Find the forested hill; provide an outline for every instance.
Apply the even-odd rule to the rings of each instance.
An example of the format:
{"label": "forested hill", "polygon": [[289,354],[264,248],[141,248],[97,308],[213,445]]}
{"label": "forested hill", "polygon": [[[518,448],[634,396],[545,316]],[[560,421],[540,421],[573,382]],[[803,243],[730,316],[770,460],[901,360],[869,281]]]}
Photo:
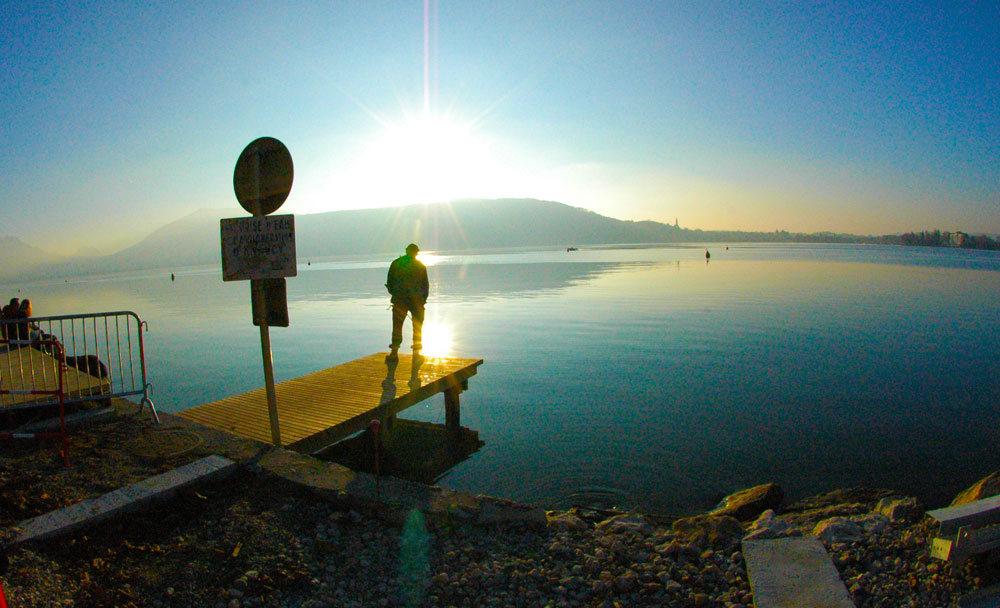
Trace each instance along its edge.
{"label": "forested hill", "polygon": [[[865,237],[828,233],[798,234],[781,231],[771,232],[708,231],[687,229],[657,222],[619,220],[557,202],[528,199],[503,199],[495,200],[470,200],[391,208],[342,211],[295,216],[297,258],[303,260],[333,255],[398,253],[411,241],[428,251],[446,251],[525,247],[562,247],[610,244],[690,242],[899,242],[899,236]],[[30,265],[9,263],[0,272],[0,278],[25,278],[26,271],[35,277],[69,277],[85,274],[220,263],[219,218],[247,216],[243,210],[234,206],[228,209],[202,210],[158,229],[136,245],[113,255],[57,260],[27,253],[30,249],[21,247],[15,256],[3,256],[8,260],[31,261]]]}
{"label": "forested hill", "polygon": [[[557,202],[528,199],[500,199],[496,200],[471,200],[390,208],[341,211],[295,216],[297,256],[302,259],[351,254],[400,253],[408,242],[416,242],[426,251],[446,251],[525,247],[561,247],[624,243],[694,242],[712,240],[745,241],[809,239],[807,235],[785,233],[715,232],[685,229],[657,222],[619,220]],[[242,209],[203,211],[166,226],[135,246],[112,257],[117,264],[143,264],[170,259],[175,264],[219,263],[219,218],[246,216]],[[823,240],[853,240],[858,238],[825,234]]]}

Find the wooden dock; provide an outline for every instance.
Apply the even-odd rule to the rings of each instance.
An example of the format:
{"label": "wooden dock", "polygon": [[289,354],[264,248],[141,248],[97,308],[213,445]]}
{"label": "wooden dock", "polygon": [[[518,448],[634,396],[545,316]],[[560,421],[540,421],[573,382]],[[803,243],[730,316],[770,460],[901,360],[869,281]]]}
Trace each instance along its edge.
{"label": "wooden dock", "polygon": [[[48,391],[53,394],[32,394],[0,392],[0,409],[11,408],[30,407],[37,403],[58,403],[58,378],[59,362],[51,355],[33,347],[26,347],[3,350],[0,354],[0,391]],[[63,391],[67,399],[89,396],[97,396],[111,391],[108,380],[92,376],[69,365],[64,371],[63,384]]]}
{"label": "wooden dock", "polygon": [[[281,440],[284,446],[300,452],[313,453],[368,427],[373,419],[385,420],[410,407],[439,393],[445,394],[446,425],[457,430],[460,422],[459,395],[467,386],[467,379],[476,374],[482,359],[431,357],[415,361],[412,355],[400,353],[396,362],[386,362],[386,353],[377,353],[360,359],[280,383],[275,385]],[[180,417],[245,438],[272,443],[265,388],[258,389],[179,412]]]}

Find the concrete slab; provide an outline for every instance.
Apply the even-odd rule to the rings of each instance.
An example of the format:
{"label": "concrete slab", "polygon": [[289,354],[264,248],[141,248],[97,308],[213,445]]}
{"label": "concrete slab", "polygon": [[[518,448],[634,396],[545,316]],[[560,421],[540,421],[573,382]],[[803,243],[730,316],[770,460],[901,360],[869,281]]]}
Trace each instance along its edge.
{"label": "concrete slab", "polygon": [[59,510],[36,517],[21,523],[17,526],[20,532],[13,543],[19,543],[50,538],[128,511],[155,500],[163,498],[184,487],[235,471],[237,464],[215,454],[189,464],[95,498],[82,501]]}
{"label": "concrete slab", "polygon": [[20,535],[15,539],[14,543],[22,542],[26,540],[46,538],[51,530],[66,529],[71,529],[77,522],[70,517],[68,513],[61,510],[41,515],[26,521],[19,524]]}
{"label": "concrete slab", "polygon": [[1000,523],[1000,494],[955,507],[949,507],[928,511],[927,514],[940,522],[939,536],[954,535],[960,527],[978,527]]}
{"label": "concrete slab", "polygon": [[125,495],[128,499],[136,502],[140,502],[150,498],[157,494],[156,489],[146,484],[138,483],[121,488],[116,491]]}
{"label": "concrete slab", "polygon": [[98,511],[114,511],[126,509],[130,505],[136,501],[126,493],[119,489],[94,499],[98,506]]}
{"label": "concrete slab", "polygon": [[851,598],[824,546],[818,538],[810,536],[757,540],[747,540],[743,542],[743,555],[746,562],[756,608],[855,608]]}

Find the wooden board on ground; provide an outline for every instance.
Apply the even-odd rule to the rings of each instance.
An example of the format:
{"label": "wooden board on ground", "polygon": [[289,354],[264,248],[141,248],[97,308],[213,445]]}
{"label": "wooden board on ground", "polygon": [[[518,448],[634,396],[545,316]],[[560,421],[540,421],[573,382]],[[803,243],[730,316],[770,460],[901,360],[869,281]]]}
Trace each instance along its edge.
{"label": "wooden board on ground", "polygon": [[[401,353],[396,362],[386,362],[386,353],[377,353],[357,360],[276,384],[275,389],[282,444],[299,452],[312,453],[366,428],[372,419],[384,419],[439,393],[449,393],[456,401],[468,378],[476,374],[481,359],[433,357],[415,361],[411,355]],[[230,397],[179,412],[180,417],[245,438],[270,443],[271,437],[265,388]]]}
{"label": "wooden board on ground", "polygon": [[[32,347],[23,347],[0,352],[0,387],[4,390],[27,390],[56,391],[58,387],[58,361],[51,355]],[[95,377],[73,367],[67,367],[64,379],[64,391],[67,399],[109,393],[110,387],[108,380]],[[58,396],[54,394],[14,394],[0,393],[0,409],[27,407],[37,403],[58,402]]]}

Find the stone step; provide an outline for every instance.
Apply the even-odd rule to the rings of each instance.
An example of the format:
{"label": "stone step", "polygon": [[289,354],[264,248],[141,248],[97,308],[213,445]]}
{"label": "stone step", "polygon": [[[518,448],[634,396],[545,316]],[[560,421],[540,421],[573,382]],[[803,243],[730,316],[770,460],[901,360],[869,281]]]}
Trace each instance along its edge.
{"label": "stone step", "polygon": [[814,536],[804,536],[774,539],[748,540],[743,541],[743,555],[745,559],[756,608],[855,608],[850,596],[822,542]]}
{"label": "stone step", "polygon": [[13,542],[18,543],[45,539],[72,531],[76,529],[131,510],[159,499],[165,498],[184,487],[232,473],[238,467],[233,461],[217,455],[213,455],[122,488],[96,498],[91,499],[21,522],[17,527],[20,532]]}

